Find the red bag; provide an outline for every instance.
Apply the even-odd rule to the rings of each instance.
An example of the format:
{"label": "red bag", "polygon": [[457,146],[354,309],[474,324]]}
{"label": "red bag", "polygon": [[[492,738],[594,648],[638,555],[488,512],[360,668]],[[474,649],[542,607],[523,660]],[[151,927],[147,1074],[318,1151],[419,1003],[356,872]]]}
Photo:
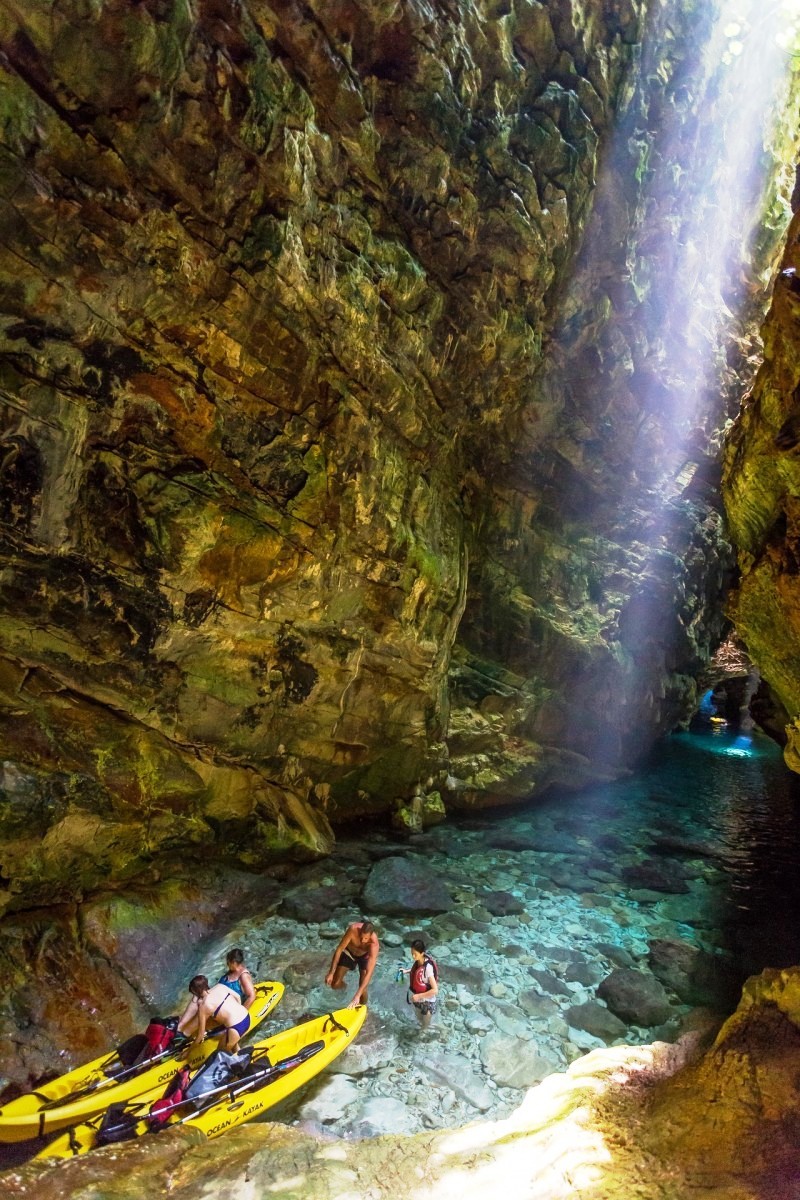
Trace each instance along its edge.
{"label": "red bag", "polygon": [[149,1114],[149,1127],[151,1132],[157,1132],[165,1126],[172,1112],[184,1099],[190,1076],[190,1070],[188,1066],[182,1066],[170,1082],[163,1096],[152,1105]]}

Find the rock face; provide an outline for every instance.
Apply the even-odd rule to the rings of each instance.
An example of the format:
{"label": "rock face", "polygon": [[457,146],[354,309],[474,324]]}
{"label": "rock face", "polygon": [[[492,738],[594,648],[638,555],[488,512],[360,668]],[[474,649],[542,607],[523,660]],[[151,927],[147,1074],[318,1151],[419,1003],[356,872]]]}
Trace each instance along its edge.
{"label": "rock face", "polygon": [[790,768],[800,772],[800,588],[798,584],[798,536],[800,469],[797,447],[800,442],[800,338],[796,329],[800,310],[800,214],[795,215],[790,228],[783,268],[775,286],[772,305],[764,328],[765,362],[727,440],[723,481],[723,493],[731,536],[736,546],[740,579],[730,601],[730,615],[750,655],[786,713],[788,741],[784,755]]}
{"label": "rock face", "polygon": [[105,2],[96,11],[37,0],[0,20],[7,103],[3,128],[5,210],[0,267],[5,296],[0,512],[3,569],[0,751],[9,762],[2,820],[7,905],[35,903],[150,871],[153,860],[214,850],[257,865],[298,846],[318,851],[330,844],[329,816],[388,808],[446,765],[447,675],[466,595],[478,445],[519,407],[541,348],[549,298],[581,237],[599,150],[635,49],[641,4],[631,2],[605,21],[595,0],[549,6],[517,0],[500,19],[489,0],[446,14],[416,0],[388,6],[325,0],[302,11],[289,0],[264,5]]}
{"label": "rock face", "polygon": [[[666,144],[646,150],[663,108],[693,127],[692,88],[679,88],[696,32],[679,14],[642,62],[645,0],[508,0],[454,5],[356,0],[155,2],[31,0],[0,14],[4,210],[0,273],[5,299],[0,442],[0,752],[4,766],[0,902],[9,909],[72,899],[109,879],[150,881],[179,861],[225,858],[253,866],[330,847],[332,820],[398,808],[423,793],[436,820],[444,807],[513,801],[558,781],[572,786],[616,769],[691,707],[694,677],[719,633],[718,596],[728,561],[718,518],[699,481],[713,470],[701,428],[694,490],[671,494],[671,536],[657,537],[648,516],[671,427],[652,413],[643,380],[658,358],[659,311],[650,291],[676,218],[674,187],[656,214],[643,201],[647,174],[676,175]],[[615,250],[608,262],[583,255],[571,290],[566,290],[596,197],[589,241]],[[620,488],[635,477],[645,482],[621,515]],[[647,332],[634,335],[634,316],[649,303]],[[619,126],[622,157],[606,153]],[[597,164],[614,159],[598,191]]]}

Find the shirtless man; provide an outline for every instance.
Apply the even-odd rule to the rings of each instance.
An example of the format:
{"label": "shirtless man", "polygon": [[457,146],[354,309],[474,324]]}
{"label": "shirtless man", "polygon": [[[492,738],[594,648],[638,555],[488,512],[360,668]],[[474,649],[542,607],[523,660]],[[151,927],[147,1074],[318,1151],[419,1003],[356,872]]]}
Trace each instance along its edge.
{"label": "shirtless man", "polygon": [[348,926],[332,957],[330,969],[325,979],[325,984],[338,991],[345,987],[345,976],[348,971],[357,968],[359,972],[359,986],[348,1007],[353,1008],[368,1001],[367,989],[375,968],[379,951],[379,941],[372,922],[363,919]]}
{"label": "shirtless man", "polygon": [[250,1027],[250,1014],[231,989],[221,982],[210,986],[207,977],[199,975],[190,980],[189,987],[192,997],[178,1023],[178,1032],[194,1032],[194,1045],[203,1041],[208,1020],[215,1021],[224,1028],[214,1032],[224,1033],[223,1047],[230,1052],[235,1050],[240,1039]]}

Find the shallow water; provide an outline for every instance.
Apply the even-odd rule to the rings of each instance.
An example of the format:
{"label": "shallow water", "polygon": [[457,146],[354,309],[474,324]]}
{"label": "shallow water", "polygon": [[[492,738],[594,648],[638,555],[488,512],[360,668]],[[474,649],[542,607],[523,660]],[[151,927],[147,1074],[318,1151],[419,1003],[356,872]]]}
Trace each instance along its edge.
{"label": "shallow water", "polygon": [[[780,750],[767,738],[744,739],[724,733],[678,734],[663,744],[646,769],[631,778],[574,795],[554,795],[521,809],[456,817],[406,842],[371,824],[342,836],[331,858],[298,868],[277,904],[233,927],[204,953],[197,969],[221,972],[227,947],[242,945],[254,976],[284,980],[286,995],[261,1036],[349,1002],[357,982],[349,976],[346,992],[334,993],[323,985],[332,952],[347,922],[363,913],[362,890],[376,862],[397,856],[447,886],[453,901],[444,913],[403,917],[369,912],[379,929],[382,952],[370,993],[368,1018],[356,1044],[315,1081],[267,1115],[336,1139],[449,1127],[507,1114],[520,1103],[528,1086],[597,1046],[676,1038],[709,1008],[720,1018],[735,1007],[742,980],[765,967],[800,963],[800,779],[785,769]],[[440,1007],[430,1031],[421,1033],[395,975],[398,960],[408,964],[408,941],[422,935],[441,968]],[[662,996],[664,1011],[654,1016],[640,996],[632,1013],[616,1018],[603,999],[604,982],[620,967]],[[176,978],[175,1005],[186,998]]]}
{"label": "shallow water", "polygon": [[[371,912],[381,934],[382,956],[370,994],[370,1013],[357,1047],[303,1093],[271,1115],[341,1137],[447,1126],[508,1112],[520,1101],[525,1086],[604,1042],[675,1039],[700,1007],[730,1012],[744,977],[761,969],[800,961],[798,858],[800,854],[800,780],[786,771],[779,748],[765,738],[710,734],[677,734],[663,745],[646,769],[632,778],[573,796],[555,796],[514,811],[456,818],[405,843],[374,827],[341,840],[332,859],[300,870],[282,911],[243,924],[226,940],[243,943],[258,974],[284,978],[288,988],[277,1019],[285,1023],[348,1002],[356,983],[336,995],[322,985],[329,958],[344,925],[362,911],[361,890],[374,863],[386,856],[403,856],[448,885],[454,901],[448,913],[404,918]],[[410,938],[422,934],[441,967],[441,1004],[431,1032],[420,1033],[393,975]],[[665,1013],[627,1013],[622,1027],[596,1028],[610,1019],[596,991],[617,966],[637,970],[636,982],[664,988]],[[505,892],[515,912],[493,917],[483,904],[490,892]],[[692,959],[692,983],[671,962],[675,954]]]}

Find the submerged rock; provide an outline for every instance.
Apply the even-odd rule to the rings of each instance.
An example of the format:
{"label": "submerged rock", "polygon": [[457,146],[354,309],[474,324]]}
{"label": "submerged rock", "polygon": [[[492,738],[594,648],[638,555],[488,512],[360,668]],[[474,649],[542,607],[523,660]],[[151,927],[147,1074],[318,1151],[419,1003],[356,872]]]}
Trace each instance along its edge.
{"label": "submerged rock", "polygon": [[582,1004],[571,1006],[565,1010],[564,1015],[569,1025],[587,1032],[592,1035],[605,1041],[611,1041],[626,1037],[627,1026],[607,1008],[593,1001],[589,1001]]}
{"label": "submerged rock", "polygon": [[647,1027],[661,1024],[669,1017],[671,1010],[669,999],[661,983],[651,975],[634,969],[618,968],[605,978],[597,990],[597,995],[604,1000],[613,1014],[629,1023]]}
{"label": "submerged rock", "polygon": [[539,1047],[533,1042],[498,1034],[489,1034],[482,1041],[480,1051],[484,1069],[498,1086],[520,1089],[530,1087],[563,1066],[563,1061],[549,1048]]}
{"label": "submerged rock", "polygon": [[369,913],[404,914],[447,913],[452,906],[452,898],[448,890],[434,872],[420,860],[410,857],[391,857],[380,860],[373,866],[363,890],[363,901]]}

